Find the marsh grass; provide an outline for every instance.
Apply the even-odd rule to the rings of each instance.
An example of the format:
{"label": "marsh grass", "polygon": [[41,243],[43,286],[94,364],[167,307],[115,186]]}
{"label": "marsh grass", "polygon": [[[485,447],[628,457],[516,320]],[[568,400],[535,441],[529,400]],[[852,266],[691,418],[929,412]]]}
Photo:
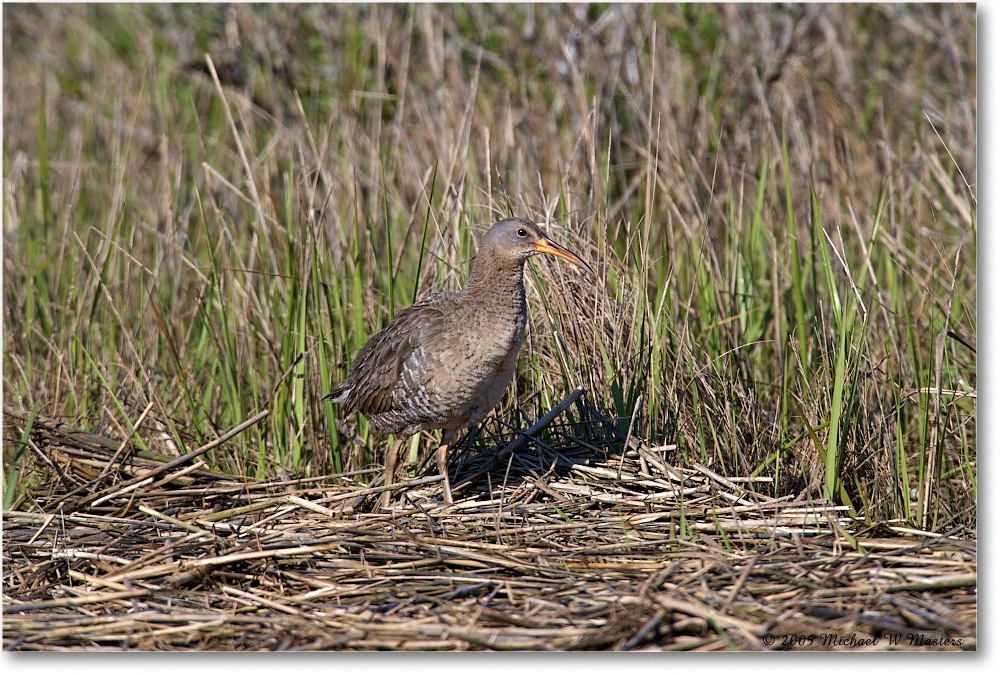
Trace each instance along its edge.
{"label": "marsh grass", "polygon": [[[552,237],[590,261],[596,280],[555,261],[533,260],[528,276],[530,331],[517,378],[498,414],[515,426],[536,419],[578,384],[623,435],[669,451],[675,464],[701,463],[722,476],[770,476],[774,492],[840,504],[872,522],[901,519],[936,531],[976,523],[976,18],[974,5],[870,6],[228,6],[20,5],[4,7],[4,403],[121,438],[152,405],[133,438],[136,448],[176,456],[267,408],[269,419],[205,456],[213,470],[256,478],[352,471],[380,461],[384,446],[361,417],[336,425],[341,412],[323,398],[367,337],[424,293],[461,286],[487,225],[511,212],[547,223]],[[4,508],[27,502],[48,469],[22,435],[4,427]],[[434,443],[426,434],[411,447],[414,459]]]}

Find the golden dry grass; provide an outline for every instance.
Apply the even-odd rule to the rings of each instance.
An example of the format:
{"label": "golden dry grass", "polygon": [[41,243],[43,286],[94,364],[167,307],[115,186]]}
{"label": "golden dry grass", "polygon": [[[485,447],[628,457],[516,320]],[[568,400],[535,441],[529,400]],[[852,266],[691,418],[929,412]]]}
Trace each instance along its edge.
{"label": "golden dry grass", "polygon": [[[404,498],[389,512],[372,512],[362,505],[377,490],[359,489],[348,476],[326,476],[248,484],[221,477],[196,464],[100,495],[67,495],[67,485],[94,478],[109,461],[116,443],[40,419],[37,433],[62,476],[40,499],[40,512],[5,512],[4,644],[7,649],[278,650],[547,650],[586,649],[663,650],[974,650],[976,646],[976,546],[959,531],[936,535],[889,522],[874,528],[836,508],[793,497],[774,499],[758,492],[770,479],[726,478],[697,463],[689,469],[662,463],[655,450],[638,449],[597,461],[580,450],[579,428],[559,426],[539,457],[548,467],[516,454],[479,479],[453,506],[440,503],[440,482],[412,481]],[[136,458],[126,471],[142,477],[158,464]]]}

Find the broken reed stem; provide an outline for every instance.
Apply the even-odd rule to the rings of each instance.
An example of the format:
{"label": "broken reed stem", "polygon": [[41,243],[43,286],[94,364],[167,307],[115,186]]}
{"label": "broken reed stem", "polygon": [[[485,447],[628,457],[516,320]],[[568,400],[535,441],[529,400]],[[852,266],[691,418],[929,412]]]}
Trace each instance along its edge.
{"label": "broken reed stem", "polygon": [[120,494],[128,488],[137,484],[151,479],[186,463],[213,449],[269,416],[269,411],[265,409],[233,428],[216,439],[187,454],[183,455],[160,466],[141,476],[125,481],[75,503],[71,510],[78,510],[88,505],[93,505],[111,494]]}
{"label": "broken reed stem", "polygon": [[113,465],[117,462],[120,455],[124,451],[132,437],[136,434],[141,425],[155,404],[151,401],[139,416],[130,431],[122,440],[112,457],[111,457],[98,477],[98,481],[105,477],[110,471]]}

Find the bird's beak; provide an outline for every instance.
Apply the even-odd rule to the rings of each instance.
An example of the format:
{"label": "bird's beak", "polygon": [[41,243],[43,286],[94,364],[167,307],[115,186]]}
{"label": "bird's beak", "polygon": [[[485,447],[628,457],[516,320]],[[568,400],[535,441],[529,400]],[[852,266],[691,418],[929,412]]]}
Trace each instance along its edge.
{"label": "bird's beak", "polygon": [[588,271],[592,276],[594,274],[593,270],[579,257],[564,247],[547,238],[544,237],[535,242],[536,251],[539,252],[554,255],[583,268]]}

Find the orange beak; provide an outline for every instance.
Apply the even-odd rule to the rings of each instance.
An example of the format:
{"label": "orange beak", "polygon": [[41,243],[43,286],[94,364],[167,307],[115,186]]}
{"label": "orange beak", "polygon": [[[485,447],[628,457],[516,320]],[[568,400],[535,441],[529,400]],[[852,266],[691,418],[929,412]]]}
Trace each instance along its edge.
{"label": "orange beak", "polygon": [[586,270],[593,276],[594,272],[583,260],[564,247],[547,238],[543,238],[535,242],[536,251],[553,255],[561,258]]}

